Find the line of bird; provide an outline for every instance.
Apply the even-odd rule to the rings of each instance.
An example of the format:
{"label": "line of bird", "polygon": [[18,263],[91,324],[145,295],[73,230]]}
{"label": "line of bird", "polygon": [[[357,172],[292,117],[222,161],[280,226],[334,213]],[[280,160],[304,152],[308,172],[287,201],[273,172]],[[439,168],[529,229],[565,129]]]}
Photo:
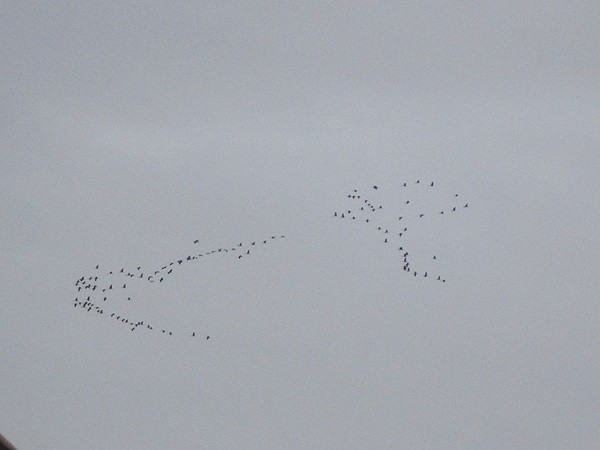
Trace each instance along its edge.
{"label": "line of bird", "polygon": [[[408,227],[402,225],[394,231],[389,231],[393,228],[384,226],[372,215],[383,209],[383,205],[377,203],[365,197],[365,195],[354,188],[346,197],[361,206],[351,209],[345,209],[333,212],[333,217],[354,220],[370,225],[379,232],[386,235],[382,243],[398,245],[398,250],[401,255],[403,264],[402,270],[416,277],[420,274],[425,278],[430,278],[445,283],[446,279],[439,275],[436,277],[430,275],[430,270],[419,271],[415,270],[411,267],[410,254],[403,239],[408,231]],[[398,216],[399,223],[409,217],[417,217],[422,218],[426,216],[426,212],[414,213],[407,211]],[[418,180],[414,183],[433,188],[436,184],[432,181],[427,185]],[[453,206],[447,211],[456,212],[459,206]],[[411,200],[402,200],[406,208],[411,202]],[[372,185],[374,192],[379,189],[379,185]],[[404,182],[401,187],[407,187],[408,183]],[[441,215],[444,214],[444,209],[437,214]],[[437,260],[437,256],[433,255],[432,260]],[[465,203],[463,208],[468,208],[468,203]],[[459,194],[454,194],[454,198],[458,198]]]}
{"label": "line of bird", "polygon": [[[125,268],[102,271],[99,264],[96,265],[94,275],[81,277],[76,280],[75,285],[77,292],[73,305],[86,311],[108,316],[129,327],[134,331],[139,327],[149,330],[155,330],[153,326],[143,320],[134,320],[115,312],[105,313],[105,302],[114,295],[117,291],[127,289],[127,282],[116,284],[114,280],[103,282],[104,277],[118,277],[151,283],[162,283],[168,276],[172,274],[174,269],[182,265],[211,255],[231,253],[237,255],[238,260],[251,254],[251,250],[257,246],[264,245],[273,240],[285,238],[285,235],[274,235],[269,238],[246,243],[240,242],[235,246],[221,247],[195,254],[190,254],[161,265],[160,269],[147,271],[143,270],[140,265],[134,270],[126,270]],[[173,336],[173,331],[167,329],[155,329],[166,335]],[[197,337],[196,331],[192,331],[188,336]],[[198,244],[199,238],[192,242]],[[127,297],[127,301],[131,301],[131,297]],[[210,336],[206,336],[207,341]]]}

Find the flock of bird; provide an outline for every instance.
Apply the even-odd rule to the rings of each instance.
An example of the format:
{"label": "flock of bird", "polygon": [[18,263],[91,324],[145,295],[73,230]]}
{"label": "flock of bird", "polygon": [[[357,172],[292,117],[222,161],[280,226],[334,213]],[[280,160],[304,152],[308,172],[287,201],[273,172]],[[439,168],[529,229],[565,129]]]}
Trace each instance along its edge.
{"label": "flock of bird", "polygon": [[[117,312],[113,300],[119,299],[131,302],[132,298],[128,293],[128,284],[134,281],[160,285],[182,266],[218,254],[230,254],[238,260],[249,256],[257,247],[285,237],[284,235],[274,235],[265,239],[228,246],[197,253],[193,252],[181,258],[177,258],[156,268],[148,270],[139,266],[135,269],[117,269],[107,270],[96,264],[94,274],[78,278],[75,283],[76,293],[73,306],[84,311],[106,316],[135,331],[139,328],[144,330],[158,332],[169,336],[184,335],[196,338],[201,336],[195,330],[181,332],[156,326],[138,318],[133,318]],[[400,258],[402,270],[413,277],[421,277],[445,283],[446,279],[437,272],[436,264],[438,257],[434,254],[427,257],[434,266],[418,271],[414,268],[411,258],[413,254],[408,250],[406,238],[407,234],[414,232],[414,226],[427,217],[447,217],[469,206],[458,199],[460,195],[454,194],[450,207],[433,212],[417,210],[409,197],[415,193],[414,188],[432,190],[437,187],[433,181],[425,183],[417,182],[403,182],[398,191],[393,191],[394,198],[401,199],[402,210],[393,215],[393,224],[384,225],[383,205],[374,200],[381,191],[379,186],[375,185],[368,189],[367,193],[354,189],[346,195],[347,206],[333,213],[333,217],[362,223],[381,236],[382,242],[397,251]],[[199,238],[192,242],[198,244]],[[211,337],[203,334],[207,340]]]}
{"label": "flock of bird", "polygon": [[[352,220],[366,224],[374,231],[383,234],[383,243],[394,247],[402,259],[402,270],[414,277],[420,276],[445,283],[446,279],[441,275],[432,272],[430,268],[423,270],[416,271],[411,264],[411,254],[408,250],[405,238],[409,230],[408,226],[412,219],[422,219],[426,217],[452,214],[462,209],[469,207],[468,203],[458,203],[459,194],[454,194],[453,203],[449,208],[431,213],[424,211],[415,211],[408,197],[411,191],[407,188],[413,184],[428,188],[435,188],[435,182],[423,183],[419,180],[413,183],[403,182],[400,191],[393,194],[401,196],[404,209],[396,214],[397,220],[394,225],[384,225],[378,213],[383,209],[382,205],[355,189],[346,196],[351,205],[339,211],[333,212],[333,217]],[[438,261],[435,254],[430,256],[430,261]],[[379,186],[373,185],[371,193],[378,190]],[[412,233],[414,221],[410,224]]]}
{"label": "flock of bird", "polygon": [[[178,334],[169,329],[156,327],[145,321],[137,318],[127,317],[120,313],[114,311],[115,307],[112,302],[115,298],[124,297],[117,292],[126,292],[129,283],[134,281],[159,284],[166,280],[176,270],[183,265],[198,261],[215,254],[231,254],[237,256],[238,260],[247,257],[259,246],[264,245],[274,240],[285,238],[285,235],[273,235],[266,239],[245,243],[241,242],[233,246],[222,247],[198,253],[189,254],[184,257],[175,259],[155,269],[146,270],[139,266],[135,269],[121,269],[104,270],[99,264],[95,266],[94,275],[82,276],[76,280],[75,287],[77,292],[73,304],[74,308],[80,308],[84,311],[106,316],[111,318],[135,331],[139,328],[149,331],[161,332],[166,335],[171,336]],[[201,335],[194,330],[183,334],[192,337],[197,337]],[[131,296],[127,296],[127,301],[132,301]],[[199,240],[195,239],[193,244],[198,244]],[[206,340],[211,337],[207,335]]]}

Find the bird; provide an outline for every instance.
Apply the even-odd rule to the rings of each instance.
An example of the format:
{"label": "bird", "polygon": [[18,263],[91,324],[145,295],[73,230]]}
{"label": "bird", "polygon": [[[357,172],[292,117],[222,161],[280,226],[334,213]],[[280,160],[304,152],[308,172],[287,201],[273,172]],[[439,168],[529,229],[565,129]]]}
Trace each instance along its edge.
{"label": "bird", "polygon": [[206,339],[207,340],[211,337],[209,336],[207,336]]}
{"label": "bird", "polygon": [[95,269],[99,269],[99,265],[96,265]]}
{"label": "bird", "polygon": [[430,187],[433,187],[434,186],[434,182],[432,181],[430,185]]}
{"label": "bird", "polygon": [[437,259],[436,255],[433,255],[433,258],[434,260]]}
{"label": "bird", "polygon": [[376,191],[378,188],[378,186],[373,186],[373,187]]}
{"label": "bird", "polygon": [[468,203],[464,205],[465,208],[469,207],[468,206]]}
{"label": "bird", "polygon": [[123,288],[126,288],[126,284],[125,285],[124,283]]}
{"label": "bird", "polygon": [[198,239],[196,240],[194,240],[194,244],[196,244],[200,241]]}
{"label": "bird", "polygon": [[424,217],[424,214],[420,214],[419,217],[422,217],[420,218]]}
{"label": "bird", "polygon": [[192,335],[192,337],[195,337],[195,332],[193,332]]}

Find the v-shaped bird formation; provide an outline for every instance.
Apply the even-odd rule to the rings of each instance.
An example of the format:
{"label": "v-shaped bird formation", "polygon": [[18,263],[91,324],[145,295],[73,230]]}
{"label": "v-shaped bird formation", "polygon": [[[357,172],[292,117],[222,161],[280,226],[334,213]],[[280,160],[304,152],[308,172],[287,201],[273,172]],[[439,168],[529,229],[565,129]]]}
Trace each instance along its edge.
{"label": "v-shaped bird formation", "polygon": [[433,211],[427,208],[427,205],[420,206],[414,201],[415,197],[420,199],[423,195],[416,195],[418,190],[420,194],[434,191],[437,187],[434,181],[423,183],[419,180],[411,182],[403,182],[399,188],[388,190],[387,194],[393,196],[397,202],[401,204],[401,209],[394,211],[392,222],[383,215],[384,205],[374,199],[381,196],[382,189],[377,184],[365,190],[354,189],[346,195],[346,206],[333,213],[333,218],[347,219],[361,224],[372,232],[381,234],[382,243],[398,252],[402,271],[414,277],[421,277],[445,283],[447,279],[439,273],[437,256],[433,254],[427,258],[431,263],[431,267],[415,268],[412,261],[413,250],[409,248],[406,237],[410,234],[418,233],[420,223],[425,220],[452,216],[469,207],[469,203],[461,201],[458,193],[450,195],[445,208]]}
{"label": "v-shaped bird formation", "polygon": [[[188,331],[174,330],[157,326],[142,319],[124,315],[118,312],[119,305],[115,304],[115,301],[123,300],[124,296],[116,293],[126,293],[133,283],[153,283],[158,287],[183,266],[204,261],[212,255],[223,254],[229,254],[238,260],[249,257],[262,246],[281,239],[285,238],[285,235],[273,235],[264,239],[244,243],[240,242],[234,245],[216,248],[199,252],[194,252],[168,262],[156,268],[146,269],[139,265],[136,269],[122,267],[106,269],[99,264],[95,266],[93,275],[82,276],[75,281],[76,294],[73,304],[74,308],[80,308],[84,311],[108,317],[123,325],[128,327],[133,331],[140,329],[157,332],[170,336],[177,335],[183,335],[196,338],[202,335],[194,330]],[[129,302],[135,300],[128,294],[125,301]],[[194,244],[198,243],[200,239],[195,239]],[[210,338],[207,334],[206,341]]]}

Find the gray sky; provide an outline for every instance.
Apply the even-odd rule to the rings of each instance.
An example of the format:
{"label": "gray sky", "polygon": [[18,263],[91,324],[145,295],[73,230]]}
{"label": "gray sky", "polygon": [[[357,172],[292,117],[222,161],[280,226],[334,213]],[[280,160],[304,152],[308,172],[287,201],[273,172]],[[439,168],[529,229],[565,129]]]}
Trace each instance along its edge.
{"label": "gray sky", "polygon": [[[464,3],[343,2],[312,5],[272,3],[192,5],[79,2],[34,6],[15,1],[4,5],[0,17],[1,68],[0,243],[0,432],[21,449],[207,448],[588,448],[600,446],[600,232],[600,151],[600,7],[597,2],[490,2]],[[109,319],[73,308],[74,281],[96,267],[156,266],[188,251],[194,238],[204,250],[274,235],[288,236],[243,260],[218,256],[186,269],[159,289],[139,286],[135,303],[116,307],[179,330],[198,329],[211,341],[132,331]],[[410,188],[418,208],[433,209],[457,193],[470,202],[468,211],[423,225],[409,238],[422,265],[433,251],[447,284],[408,277],[379,237],[362,225],[330,217],[345,204],[347,191],[381,185],[376,198],[388,208],[399,202],[398,183],[419,179],[436,181],[436,192]]]}

